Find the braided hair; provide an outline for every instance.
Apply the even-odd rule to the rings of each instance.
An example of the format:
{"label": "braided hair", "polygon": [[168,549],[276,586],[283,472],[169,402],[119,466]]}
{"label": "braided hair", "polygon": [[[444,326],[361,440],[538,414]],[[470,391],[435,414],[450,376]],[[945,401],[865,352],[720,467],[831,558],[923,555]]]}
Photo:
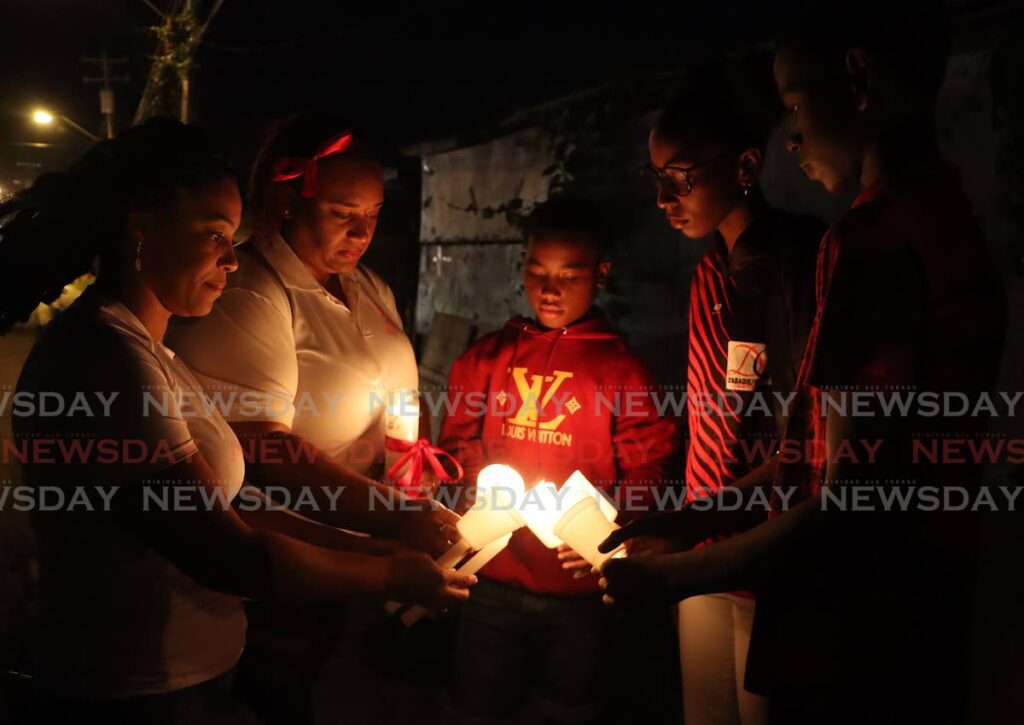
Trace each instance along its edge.
{"label": "braided hair", "polygon": [[17,322],[27,320],[40,302],[49,303],[59,298],[67,284],[92,270],[116,270],[123,252],[125,223],[130,212],[158,207],[172,201],[179,192],[195,189],[210,181],[234,176],[227,158],[201,130],[170,119],[156,118],[120,133],[116,138],[97,143],[66,171],[42,174],[32,186],[0,205],[0,334],[7,333]]}

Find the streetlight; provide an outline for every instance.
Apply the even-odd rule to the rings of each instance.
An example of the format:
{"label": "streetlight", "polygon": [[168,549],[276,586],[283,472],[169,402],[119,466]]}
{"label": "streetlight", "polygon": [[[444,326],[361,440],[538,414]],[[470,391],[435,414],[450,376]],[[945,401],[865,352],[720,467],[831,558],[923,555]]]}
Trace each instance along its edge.
{"label": "streetlight", "polygon": [[85,129],[81,126],[62,114],[53,114],[43,109],[38,109],[33,112],[32,117],[32,121],[38,125],[48,126],[53,124],[56,119],[58,119],[93,142],[99,141],[99,137]]}

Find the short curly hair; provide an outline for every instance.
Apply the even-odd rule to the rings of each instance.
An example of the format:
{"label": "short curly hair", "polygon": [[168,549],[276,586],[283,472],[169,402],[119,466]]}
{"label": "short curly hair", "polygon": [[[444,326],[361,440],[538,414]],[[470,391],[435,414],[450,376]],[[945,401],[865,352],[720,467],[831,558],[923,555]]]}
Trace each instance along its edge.
{"label": "short curly hair", "polygon": [[609,255],[611,246],[607,223],[602,212],[596,204],[580,197],[568,195],[559,195],[539,204],[531,211],[525,223],[526,240],[559,238],[579,242],[588,246],[595,250],[601,259],[605,259]]}

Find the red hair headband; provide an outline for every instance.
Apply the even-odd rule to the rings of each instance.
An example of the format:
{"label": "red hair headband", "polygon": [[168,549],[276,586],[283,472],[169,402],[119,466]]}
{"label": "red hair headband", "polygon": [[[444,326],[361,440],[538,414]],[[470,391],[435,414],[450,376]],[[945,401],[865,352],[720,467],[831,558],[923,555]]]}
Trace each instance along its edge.
{"label": "red hair headband", "polygon": [[317,166],[317,161],[322,158],[343,152],[353,143],[353,134],[349,129],[328,140],[309,158],[282,158],[275,162],[273,170],[272,182],[281,182],[303,177],[303,185],[301,195],[307,199],[316,196]]}

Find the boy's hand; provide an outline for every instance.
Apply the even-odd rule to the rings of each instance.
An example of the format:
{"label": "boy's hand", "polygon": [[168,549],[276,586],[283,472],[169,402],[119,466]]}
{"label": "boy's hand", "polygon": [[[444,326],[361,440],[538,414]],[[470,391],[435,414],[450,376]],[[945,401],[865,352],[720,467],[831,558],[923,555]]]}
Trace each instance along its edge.
{"label": "boy's hand", "polygon": [[593,575],[592,566],[584,558],[566,544],[562,544],[557,547],[558,558],[562,563],[562,569],[572,572],[573,578],[578,579]]}

